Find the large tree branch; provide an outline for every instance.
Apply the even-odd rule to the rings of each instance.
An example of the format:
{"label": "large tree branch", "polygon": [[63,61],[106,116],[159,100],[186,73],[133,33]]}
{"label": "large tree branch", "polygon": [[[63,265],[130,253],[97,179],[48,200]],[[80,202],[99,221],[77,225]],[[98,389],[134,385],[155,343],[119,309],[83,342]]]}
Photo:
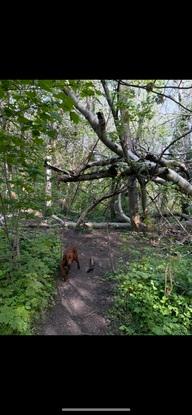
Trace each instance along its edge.
{"label": "large tree branch", "polygon": [[118,163],[121,159],[121,157],[114,157],[106,160],[102,160],[98,161],[90,162],[84,167],[80,169],[79,173],[81,173],[85,170],[89,168],[95,167],[98,166],[103,166],[112,165]]}
{"label": "large tree branch", "polygon": [[[126,168],[120,173],[116,170],[115,166],[111,165],[111,167],[107,170],[102,170],[93,173],[80,175],[79,174],[71,176],[66,174],[62,177],[58,177],[58,181],[63,182],[75,182],[96,180],[101,178],[114,177],[118,176],[119,177],[127,177],[134,174],[137,176],[142,175],[142,177],[151,177],[151,180],[159,183],[163,183],[163,179],[172,182],[180,187],[180,190],[187,194],[192,195],[192,185],[185,179],[173,170],[166,167],[162,167],[156,170],[156,163],[152,162],[145,161],[142,165],[133,162],[132,166]],[[56,170],[54,169],[61,170],[56,168],[55,168],[49,164],[48,167],[51,169]]]}
{"label": "large tree branch", "polygon": [[116,143],[113,143],[107,136],[106,130],[105,129],[103,130],[100,129],[98,132],[98,136],[105,146],[109,147],[108,148],[119,156],[121,157],[123,156],[123,152],[122,149],[120,145]]}
{"label": "large tree branch", "polygon": [[118,131],[118,115],[116,110],[115,109],[114,104],[110,96],[110,93],[107,85],[106,80],[101,80],[102,85],[104,90],[107,101],[112,113],[114,121],[117,131]]}
{"label": "large tree branch", "polygon": [[50,169],[59,173],[61,173],[68,176],[72,176],[76,173],[75,172],[68,170],[63,170],[57,167],[50,165],[47,161],[46,159],[44,162],[44,166]]}
{"label": "large tree branch", "polygon": [[78,98],[71,89],[72,88],[64,87],[63,90],[66,95],[70,97],[74,104],[74,105],[80,112],[86,118],[93,129],[96,133],[97,135],[98,129],[98,122],[96,116],[90,111],[86,108],[82,104]]}
{"label": "large tree branch", "polygon": [[98,121],[93,113],[84,107],[80,102],[74,93],[70,88],[64,86],[63,90],[65,94],[71,98],[74,104],[74,105],[87,120],[91,126],[92,128],[103,143],[105,145],[112,151],[117,154],[117,155],[122,156],[123,154],[122,150],[119,144],[113,143],[107,136],[106,131],[105,129],[101,129]]}
{"label": "large tree branch", "polygon": [[58,177],[58,181],[65,182],[76,182],[93,180],[108,177],[114,177],[114,173],[115,175],[117,174],[113,170],[107,169],[109,170],[101,170],[98,172],[87,174],[82,175],[73,173],[74,174],[67,173],[67,171],[65,171],[51,165],[46,161],[45,164],[48,168],[59,173],[63,173],[63,174],[62,178],[61,176]]}
{"label": "large tree branch", "polygon": [[159,177],[156,177],[152,178],[152,181],[157,184],[165,185],[166,184],[166,180]]}
{"label": "large tree branch", "polygon": [[58,177],[58,181],[63,182],[73,182],[88,181],[100,179],[102,178],[113,177],[118,174],[113,171],[112,172],[109,168],[108,170],[100,170],[99,172],[89,173],[91,174],[77,175],[72,177],[68,176]]}
{"label": "large tree branch", "polygon": [[158,170],[158,175],[163,178],[177,185],[180,189],[182,191],[187,194],[192,195],[192,185],[185,179],[176,172],[174,170],[163,167],[159,169]]}
{"label": "large tree branch", "polygon": [[[96,118],[92,112],[86,109],[80,102],[74,93],[70,88],[64,86],[63,90],[65,94],[71,98],[74,104],[74,105],[80,112],[88,121],[91,126],[105,146],[106,146],[112,151],[118,155],[118,156],[123,157],[123,151],[120,145],[116,143],[113,143],[107,136],[105,128],[101,129],[98,121],[96,121]],[[136,161],[140,158],[134,154],[130,149],[128,153],[131,159]]]}
{"label": "large tree branch", "polygon": [[146,157],[146,160],[149,160],[155,162],[157,167],[158,167],[158,165],[165,167],[171,168],[173,167],[177,167],[186,174],[186,175],[189,180],[189,174],[187,169],[184,163],[177,161],[179,160],[173,160],[161,158],[160,160],[161,155],[159,156],[158,156],[154,154],[148,153]]}

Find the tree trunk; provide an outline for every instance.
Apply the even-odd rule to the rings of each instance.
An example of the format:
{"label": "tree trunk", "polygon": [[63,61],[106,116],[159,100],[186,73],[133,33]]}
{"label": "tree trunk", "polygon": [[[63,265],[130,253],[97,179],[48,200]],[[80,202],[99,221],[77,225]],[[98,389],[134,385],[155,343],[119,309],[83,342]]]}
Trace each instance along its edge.
{"label": "tree trunk", "polygon": [[[115,205],[115,199],[116,199],[115,195],[112,197],[111,197],[109,205],[110,211],[110,216],[111,220],[114,220],[116,218]],[[116,182],[112,177],[111,189],[111,193],[113,193],[115,190]]]}
{"label": "tree trunk", "polygon": [[121,194],[119,194],[117,199],[114,204],[114,207],[117,220],[121,222],[126,222],[130,223],[130,217],[127,216],[124,212],[122,206],[122,199]]}
{"label": "tree trunk", "polygon": [[136,231],[140,231],[141,229],[141,223],[138,206],[138,195],[135,176],[130,176],[128,180],[128,190],[129,206],[130,216],[132,229]]}
{"label": "tree trunk", "polygon": [[[46,164],[46,179],[45,188],[46,204],[46,208],[48,208],[52,206],[52,199],[51,201],[52,195],[52,184],[51,180],[52,176],[52,171]],[[50,154],[49,155],[49,151],[51,148],[51,140],[50,140],[48,145],[47,146],[47,160],[49,164],[52,160],[52,158]]]}
{"label": "tree trunk", "polygon": [[146,186],[144,181],[140,180],[140,184],[141,196],[141,203],[143,215],[143,220],[145,220],[147,215],[147,207],[146,209],[147,201],[147,197]]}

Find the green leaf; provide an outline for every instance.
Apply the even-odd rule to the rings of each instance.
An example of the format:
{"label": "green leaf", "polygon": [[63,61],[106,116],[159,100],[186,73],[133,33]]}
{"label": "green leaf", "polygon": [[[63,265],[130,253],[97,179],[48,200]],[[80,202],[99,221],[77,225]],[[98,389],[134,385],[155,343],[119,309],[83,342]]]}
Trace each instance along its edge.
{"label": "green leaf", "polygon": [[8,80],[1,80],[1,86],[4,91],[7,91],[9,89],[10,81]]}
{"label": "green leaf", "polygon": [[72,99],[69,97],[65,95],[64,95],[63,99],[62,108],[66,111],[71,111],[74,105]]}
{"label": "green leaf", "polygon": [[32,135],[36,137],[38,137],[40,134],[40,132],[38,128],[32,128]]}
{"label": "green leaf", "polygon": [[76,124],[78,124],[80,122],[80,118],[78,114],[77,114],[73,111],[71,111],[70,114],[70,119]]}
{"label": "green leaf", "polygon": [[0,85],[0,98],[3,98],[5,96],[5,92]]}
{"label": "green leaf", "polygon": [[7,107],[5,108],[4,109],[4,114],[8,117],[12,116],[14,112],[13,109],[9,108],[11,107]]}
{"label": "green leaf", "polygon": [[94,89],[90,88],[86,88],[88,87],[84,88],[81,92],[81,97],[85,97],[94,96],[95,94],[95,93]]}
{"label": "green leaf", "polygon": [[37,137],[33,140],[34,144],[40,145],[44,144],[44,140],[41,138]]}
{"label": "green leaf", "polygon": [[53,85],[53,81],[51,80],[52,81],[48,80],[39,80],[38,83],[41,88],[48,91],[52,91]]}

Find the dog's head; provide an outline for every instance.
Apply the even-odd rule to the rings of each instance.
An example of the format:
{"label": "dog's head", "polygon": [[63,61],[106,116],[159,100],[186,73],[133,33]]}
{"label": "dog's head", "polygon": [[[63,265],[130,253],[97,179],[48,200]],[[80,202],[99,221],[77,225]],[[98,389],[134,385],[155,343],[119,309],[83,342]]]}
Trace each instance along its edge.
{"label": "dog's head", "polygon": [[69,252],[71,253],[68,253],[67,257],[67,261],[68,265],[71,265],[73,261],[74,257],[73,252]]}
{"label": "dog's head", "polygon": [[73,253],[68,253],[64,255],[63,258],[63,262],[62,260],[63,266],[67,266],[66,267],[71,265],[73,261]]}

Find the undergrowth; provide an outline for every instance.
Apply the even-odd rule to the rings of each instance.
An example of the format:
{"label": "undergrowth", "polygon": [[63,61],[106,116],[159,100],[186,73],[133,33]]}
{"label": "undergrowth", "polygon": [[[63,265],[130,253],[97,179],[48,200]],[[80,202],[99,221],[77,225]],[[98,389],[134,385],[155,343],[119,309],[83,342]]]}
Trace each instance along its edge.
{"label": "undergrowth", "polygon": [[[117,272],[109,278],[114,278],[117,283],[114,304],[111,314],[114,321],[118,328],[118,333],[128,335],[192,335],[192,284],[191,255],[192,247],[180,246],[176,247],[176,251],[170,253],[170,249],[167,244],[161,249],[155,249],[145,246],[140,252],[140,257],[137,250],[132,252],[132,259],[129,265],[121,263]],[[167,292],[164,291],[167,285]]]}
{"label": "undergrowth", "polygon": [[7,250],[6,243],[1,233],[0,246],[0,335],[28,335],[33,334],[33,326],[35,321],[46,308],[53,300],[56,286],[54,275],[56,271],[59,259],[59,241],[54,233],[43,234],[39,232],[34,236],[24,235],[21,241],[21,256],[19,262],[16,263],[14,269],[10,260],[10,254]]}

